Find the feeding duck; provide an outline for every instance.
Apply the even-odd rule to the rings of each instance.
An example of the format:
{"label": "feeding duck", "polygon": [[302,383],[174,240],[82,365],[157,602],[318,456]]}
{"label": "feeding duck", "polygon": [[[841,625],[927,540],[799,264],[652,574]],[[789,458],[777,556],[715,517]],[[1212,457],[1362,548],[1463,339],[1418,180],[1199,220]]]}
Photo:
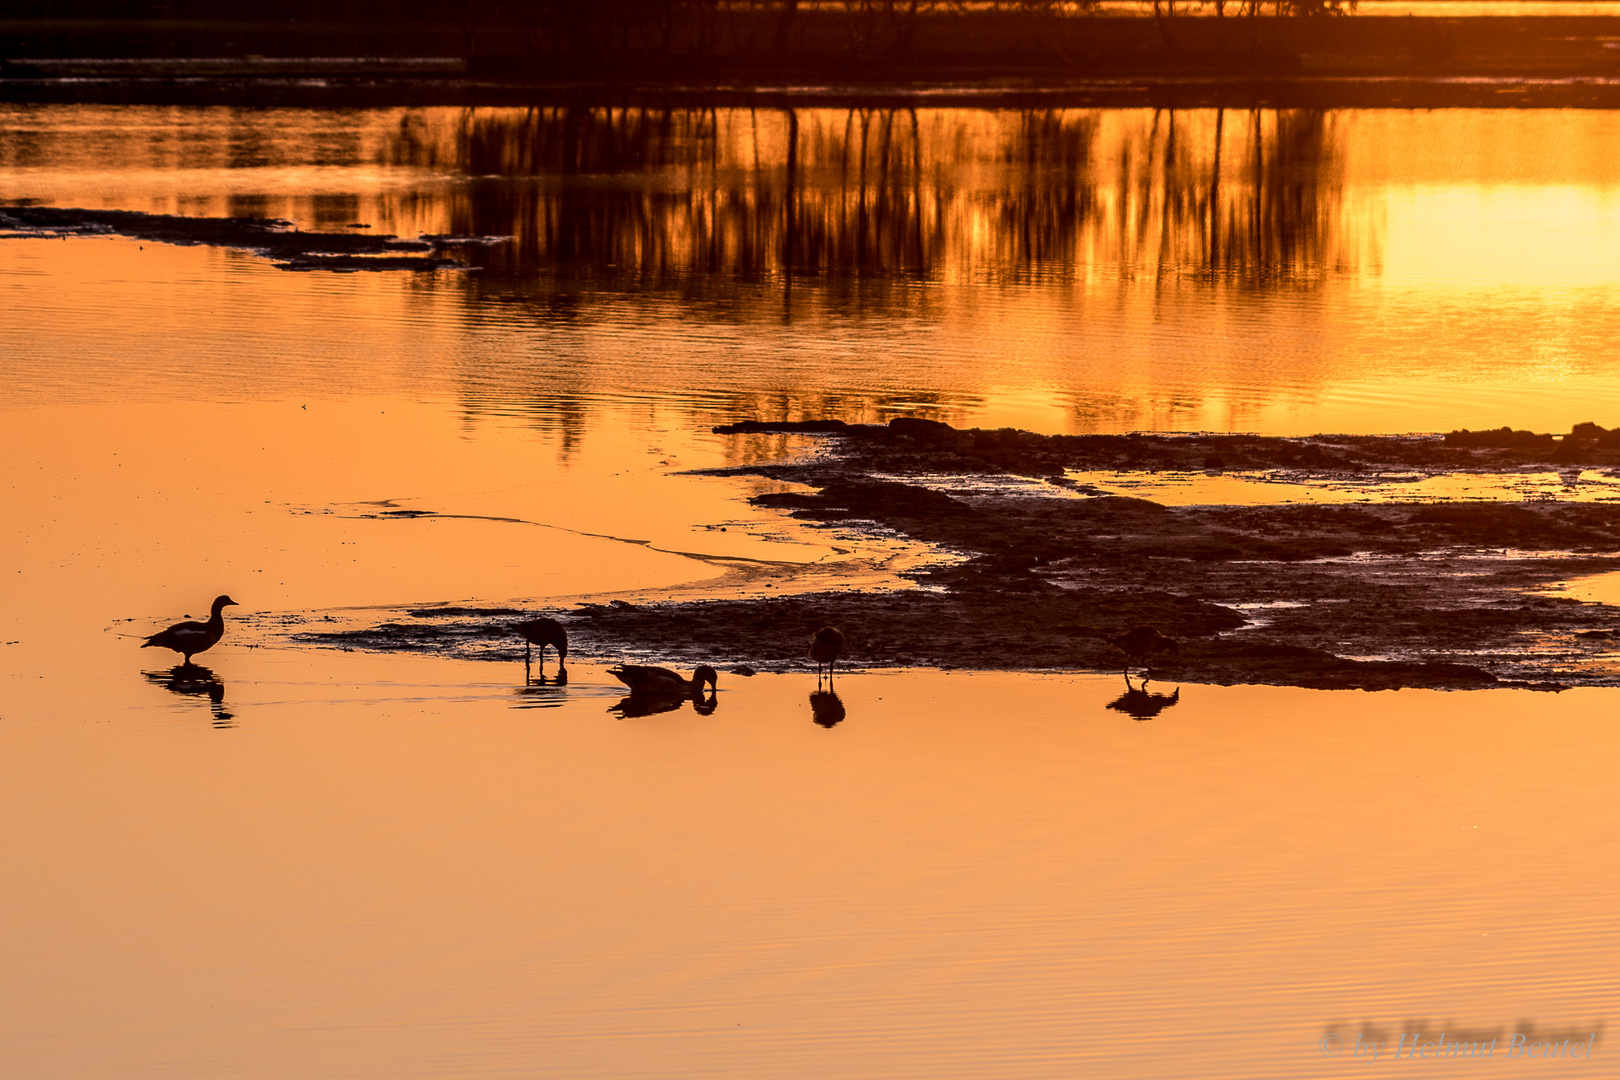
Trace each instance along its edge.
{"label": "feeding duck", "polygon": [[190,665],[192,655],[211,649],[221,639],[224,627],[222,609],[226,606],[238,606],[236,602],[227,595],[220,595],[213,601],[209,620],[205,623],[193,621],[180,622],[147,638],[141,648],[157,646],[171,649],[183,655],[185,664]]}
{"label": "feeding duck", "polygon": [[705,683],[712,689],[717,689],[717,674],[714,668],[707,665],[697,667],[690,680],[684,679],[675,671],[660,667],[621,664],[609,669],[609,673],[627,686],[633,694],[700,694]]}
{"label": "feeding duck", "polygon": [[824,626],[811,637],[809,656],[817,663],[818,677],[824,664],[830,680],[836,659],[842,654],[845,642],[845,635],[833,626]]}
{"label": "feeding duck", "polygon": [[1179,656],[1179,642],[1165,635],[1156,628],[1144,626],[1137,626],[1120,636],[1109,640],[1111,644],[1125,654],[1127,672],[1133,657],[1145,663],[1160,652],[1170,652]]}
{"label": "feeding duck", "polygon": [[545,648],[549,645],[557,651],[559,669],[565,663],[568,647],[567,631],[558,621],[552,618],[542,616],[509,627],[524,638],[526,642],[526,666],[531,660],[532,646],[539,645],[541,653],[541,663],[543,667]]}

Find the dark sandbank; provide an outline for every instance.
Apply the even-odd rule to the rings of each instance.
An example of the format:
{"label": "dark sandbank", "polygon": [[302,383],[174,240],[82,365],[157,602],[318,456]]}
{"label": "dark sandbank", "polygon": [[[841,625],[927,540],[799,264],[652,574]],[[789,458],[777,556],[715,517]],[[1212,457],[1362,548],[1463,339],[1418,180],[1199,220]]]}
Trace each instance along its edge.
{"label": "dark sandbank", "polygon": [[[829,526],[875,525],[960,554],[961,562],[916,572],[920,590],[878,593],[844,592],[684,603],[591,603],[564,614],[580,656],[654,655],[675,663],[747,664],[774,670],[809,670],[806,641],[828,622],[846,630],[852,665],[1044,670],[1119,669],[1123,658],[1105,639],[1138,624],[1154,625],[1184,642],[1179,658],[1155,658],[1154,677],[1190,682],[1356,688],[1620,685],[1620,667],[1606,657],[1620,623],[1611,607],[1536,594],[1553,582],[1620,568],[1620,504],[1539,502],[1372,503],[1352,505],[1172,506],[1118,496],[1069,497],[1062,470],[1199,470],[1284,468],[1323,478],[1389,468],[1451,472],[1620,467],[1620,435],[1586,423],[1561,438],[1507,430],[1428,437],[1323,436],[1295,439],[1232,435],[1041,436],[1019,431],[962,430],[908,418],[883,426],[742,423],[717,431],[822,433],[831,441],[828,452],[799,462],[736,469],[806,485],[810,493],[761,495],[755,501]],[[489,622],[426,608],[404,622],[307,640],[370,648],[435,648],[505,660],[522,650],[486,647],[503,633]],[[929,486],[943,476],[991,474],[1048,478],[1053,498],[1011,493],[948,494]]]}
{"label": "dark sandbank", "polygon": [[124,211],[21,205],[0,205],[0,238],[48,238],[111,235],[177,245],[212,245],[253,251],[271,260],[279,268],[289,270],[323,270],[343,272],[393,270],[425,271],[467,267],[463,262],[438,253],[458,243],[488,242],[480,238],[433,237],[413,239],[361,232],[307,232],[296,229],[291,223],[280,219],[191,217]]}

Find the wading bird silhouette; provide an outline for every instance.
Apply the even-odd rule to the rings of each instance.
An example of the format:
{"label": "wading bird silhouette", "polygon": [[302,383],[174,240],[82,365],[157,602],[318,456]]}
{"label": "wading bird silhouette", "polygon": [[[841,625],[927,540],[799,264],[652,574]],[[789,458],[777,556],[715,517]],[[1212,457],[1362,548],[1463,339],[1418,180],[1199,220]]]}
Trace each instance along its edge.
{"label": "wading bird silhouette", "polygon": [[825,626],[813,633],[810,642],[809,656],[817,664],[818,686],[824,665],[826,670],[826,678],[830,683],[836,659],[842,654],[845,643],[845,635],[835,627]]}
{"label": "wading bird silhouette", "polygon": [[1146,665],[1151,661],[1152,657],[1162,652],[1169,652],[1179,656],[1180,642],[1163,634],[1155,627],[1138,626],[1115,638],[1109,639],[1109,643],[1125,654],[1125,669],[1127,674],[1133,658]]}
{"label": "wading bird silhouette", "polygon": [[141,647],[165,647],[182,654],[186,665],[190,665],[192,655],[206,651],[218,643],[222,636],[224,627],[222,609],[226,606],[238,606],[236,602],[227,595],[219,595],[212,603],[211,615],[207,623],[192,621],[180,622],[148,637]]}
{"label": "wading bird silhouette", "polygon": [[524,638],[526,645],[525,663],[527,668],[531,662],[533,646],[540,646],[540,663],[543,670],[545,649],[549,645],[557,651],[559,672],[564,667],[568,650],[568,642],[566,630],[556,619],[543,616],[512,625],[510,629]]}

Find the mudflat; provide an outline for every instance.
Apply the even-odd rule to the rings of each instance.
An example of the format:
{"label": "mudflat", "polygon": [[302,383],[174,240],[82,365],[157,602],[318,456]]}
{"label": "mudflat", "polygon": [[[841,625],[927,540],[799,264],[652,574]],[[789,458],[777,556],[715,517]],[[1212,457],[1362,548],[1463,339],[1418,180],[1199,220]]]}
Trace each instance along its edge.
{"label": "mudflat", "polygon": [[[582,656],[651,651],[671,662],[745,665],[772,670],[808,669],[807,638],[820,625],[837,624],[850,638],[846,661],[858,665],[1030,670],[1118,670],[1127,658],[1110,640],[1137,626],[1152,626],[1181,642],[1180,652],[1149,657],[1154,678],[1219,684],[1262,683],[1322,688],[1476,688],[1513,685],[1543,689],[1620,683],[1611,652],[1620,627],[1614,608],[1543,592],[1563,580],[1620,569],[1620,503],[1605,501],[1374,501],[1340,504],[1171,504],[1098,492],[1069,474],[1104,469],[1116,475],[1171,473],[1210,478],[1283,469],[1294,483],[1403,471],[1448,477],[1551,469],[1575,482],[1620,468],[1620,435],[1586,422],[1562,437],[1508,430],[1429,436],[1324,436],[1289,438],[1230,435],[1047,436],[1012,430],[962,430],[929,420],[899,419],[887,425],[743,424],[715,429],[736,434],[789,431],[825,435],[827,451],[804,460],[731,469],[804,485],[805,491],[759,495],[753,501],[832,528],[864,527],[902,534],[953,556],[910,574],[918,589],[872,592],[847,590],[662,603],[590,602],[564,614]],[[308,637],[320,643],[377,648],[427,648],[507,659],[509,611],[428,609],[382,626]]]}

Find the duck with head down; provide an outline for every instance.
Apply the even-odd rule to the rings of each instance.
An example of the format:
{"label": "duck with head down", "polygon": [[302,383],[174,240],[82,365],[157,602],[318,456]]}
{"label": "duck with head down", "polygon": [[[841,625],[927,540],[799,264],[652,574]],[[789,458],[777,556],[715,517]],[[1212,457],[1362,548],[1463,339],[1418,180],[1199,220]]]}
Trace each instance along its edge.
{"label": "duck with head down", "polygon": [[717,673],[713,667],[706,665],[698,666],[689,681],[671,669],[660,667],[621,664],[609,669],[609,673],[627,686],[633,694],[685,694],[700,695],[705,684],[712,690],[717,689]]}
{"label": "duck with head down", "polygon": [[818,682],[825,667],[826,678],[830,682],[836,661],[842,654],[845,644],[845,635],[835,627],[825,626],[813,633],[810,642],[809,656],[817,664]]}
{"label": "duck with head down", "polygon": [[1147,626],[1136,626],[1120,636],[1110,639],[1109,643],[1124,654],[1126,672],[1134,659],[1146,665],[1158,654],[1167,653],[1180,657],[1180,643],[1164,634],[1156,628]]}
{"label": "duck with head down", "polygon": [[[698,667],[689,681],[668,668],[622,664],[608,670],[629,688],[630,695],[609,710],[623,717],[643,716],[676,710],[689,699],[695,711],[705,715],[712,714],[717,704],[717,674],[714,668],[704,665]],[[710,687],[707,696],[702,692],[705,686]]]}
{"label": "duck with head down", "polygon": [[568,651],[568,639],[566,631],[562,624],[553,618],[541,616],[523,622],[511,625],[510,629],[524,638],[526,645],[525,664],[527,669],[531,663],[533,647],[539,645],[541,669],[543,674],[545,650],[548,645],[557,652],[559,677],[565,679],[564,668]]}

